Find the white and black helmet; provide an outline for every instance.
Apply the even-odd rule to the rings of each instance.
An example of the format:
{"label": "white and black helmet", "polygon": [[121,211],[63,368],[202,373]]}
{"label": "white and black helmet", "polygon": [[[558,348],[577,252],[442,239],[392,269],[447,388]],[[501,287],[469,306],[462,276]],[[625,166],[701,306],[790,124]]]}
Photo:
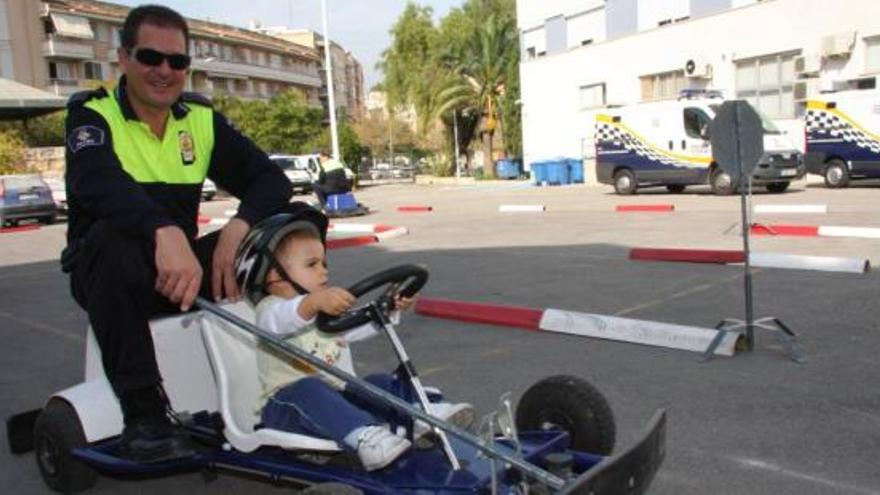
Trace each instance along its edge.
{"label": "white and black helmet", "polygon": [[265,280],[271,268],[275,268],[283,279],[288,282],[300,293],[308,293],[302,287],[290,278],[273,254],[279,243],[288,233],[301,230],[310,230],[317,234],[323,244],[325,244],[328,225],[328,219],[323,213],[302,202],[295,202],[285,207],[284,211],[272,215],[254,225],[239,247],[236,255],[235,264],[236,281],[243,295],[254,306],[267,295]]}

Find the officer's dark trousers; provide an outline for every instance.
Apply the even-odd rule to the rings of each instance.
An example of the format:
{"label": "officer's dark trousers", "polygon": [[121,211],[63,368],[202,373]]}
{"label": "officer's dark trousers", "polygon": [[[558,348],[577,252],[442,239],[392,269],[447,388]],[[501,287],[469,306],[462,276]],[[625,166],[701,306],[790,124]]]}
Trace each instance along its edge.
{"label": "officer's dark trousers", "polygon": [[[179,313],[179,309],[155,290],[156,271],[154,241],[123,236],[104,221],[98,221],[90,229],[71,273],[71,287],[74,298],[87,311],[89,320],[101,350],[105,372],[118,397],[125,392],[157,385],[161,382],[148,321],[158,315]],[[211,258],[220,232],[216,232],[196,240],[194,250],[203,268],[201,295],[211,298]]]}
{"label": "officer's dark trousers", "polygon": [[325,174],[324,181],[313,183],[313,189],[322,207],[326,204],[326,197],[333,194],[341,194],[351,191],[351,182],[346,177],[343,169],[337,169]]}

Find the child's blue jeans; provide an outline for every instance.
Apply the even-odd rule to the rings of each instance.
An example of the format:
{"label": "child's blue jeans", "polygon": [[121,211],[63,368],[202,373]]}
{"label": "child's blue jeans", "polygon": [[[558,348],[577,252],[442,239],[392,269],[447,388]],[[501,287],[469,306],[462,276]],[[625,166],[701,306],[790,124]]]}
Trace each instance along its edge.
{"label": "child's blue jeans", "polygon": [[[343,449],[352,449],[342,441],[353,430],[360,427],[388,423],[393,432],[399,425],[411,430],[413,421],[407,416],[399,413],[393,408],[369,399],[353,390],[338,391],[316,376],[301,379],[278,390],[267,402],[262,411],[261,427],[274,429],[335,440]],[[417,402],[416,394],[409,381],[390,374],[376,374],[365,377],[365,381],[410,403]],[[442,395],[428,394],[429,401],[434,402],[442,400]]]}

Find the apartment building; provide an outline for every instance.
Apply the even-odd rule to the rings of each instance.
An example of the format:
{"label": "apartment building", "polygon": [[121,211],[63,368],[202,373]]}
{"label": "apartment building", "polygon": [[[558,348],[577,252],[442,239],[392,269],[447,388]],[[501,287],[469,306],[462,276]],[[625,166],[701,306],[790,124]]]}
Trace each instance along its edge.
{"label": "apartment building", "polygon": [[[346,116],[357,121],[365,115],[364,77],[362,65],[351,53],[335,42],[330,40],[331,62],[333,67],[334,102],[337,109],[337,116],[341,117]],[[323,72],[325,60],[325,40],[321,34],[308,29],[292,29],[279,27],[265,28],[253,26],[256,31],[271,35],[288,41],[315,49],[318,53],[320,66]],[[325,110],[329,107],[328,92],[325,82],[321,89],[320,98]],[[322,80],[326,80],[322,71]]]}
{"label": "apartment building", "polygon": [[[0,0],[0,75],[63,96],[110,81],[114,81],[121,75],[117,55],[120,29],[130,7],[93,0]],[[320,105],[321,79],[319,69],[319,55],[316,49],[241,28],[188,18],[190,30],[190,52],[193,62],[187,83],[188,88],[210,97],[222,93],[246,99],[267,99],[279,92],[291,89],[299,90],[313,106]]]}
{"label": "apartment building", "polygon": [[520,36],[524,163],[562,155],[590,158],[594,155],[594,115],[610,107],[678,97],[682,89],[719,89],[725,98],[746,99],[794,137],[793,141],[802,147],[804,102],[819,93],[838,90],[876,88],[880,65],[880,3],[875,0],[850,0],[830,3],[823,0],[564,0],[549,2],[536,0],[517,0],[517,11]]}

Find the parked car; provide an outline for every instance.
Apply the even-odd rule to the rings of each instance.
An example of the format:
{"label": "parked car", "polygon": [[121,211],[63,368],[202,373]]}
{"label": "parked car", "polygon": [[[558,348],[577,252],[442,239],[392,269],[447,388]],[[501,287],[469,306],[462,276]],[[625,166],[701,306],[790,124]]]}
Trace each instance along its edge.
{"label": "parked car", "polygon": [[880,178],[880,110],[880,90],[853,90],[820,95],[808,101],[805,116],[805,141],[806,147],[805,162],[808,173],[823,176],[825,185],[830,188],[846,188],[852,180]]}
{"label": "parked car", "polygon": [[53,177],[44,177],[43,180],[49,185],[56,208],[56,210],[59,214],[66,215],[68,209],[66,193],[66,186],[63,178]]}
{"label": "parked car", "polygon": [[294,193],[299,192],[305,194],[312,192],[312,184],[314,181],[314,176],[310,170],[308,162],[297,156],[289,155],[274,154],[269,156],[270,160],[281,168],[290,181],[292,185]]}
{"label": "parked car", "polygon": [[[688,185],[709,184],[716,195],[728,195],[736,192],[738,184],[733,177],[717,165],[708,132],[709,124],[724,101],[718,92],[685,90],[678,100],[645,103],[612,109],[603,114],[596,114],[596,172],[598,182],[613,185],[617,193],[623,195],[633,194],[641,187],[664,186],[672,193],[682,193]],[[752,184],[763,186],[770,192],[783,193],[792,181],[804,177],[803,157],[792,141],[776,128],[770,120],[762,116],[764,131],[764,153],[752,175]]]}
{"label": "parked car", "polygon": [[24,175],[12,175],[0,176],[0,227],[8,224],[15,225],[21,220],[28,219],[37,219],[46,224],[52,224],[56,219],[56,207],[49,185],[37,174],[28,174]]}
{"label": "parked car", "polygon": [[209,178],[205,178],[202,187],[201,196],[204,201],[211,201],[217,194],[217,188],[215,183]]}

